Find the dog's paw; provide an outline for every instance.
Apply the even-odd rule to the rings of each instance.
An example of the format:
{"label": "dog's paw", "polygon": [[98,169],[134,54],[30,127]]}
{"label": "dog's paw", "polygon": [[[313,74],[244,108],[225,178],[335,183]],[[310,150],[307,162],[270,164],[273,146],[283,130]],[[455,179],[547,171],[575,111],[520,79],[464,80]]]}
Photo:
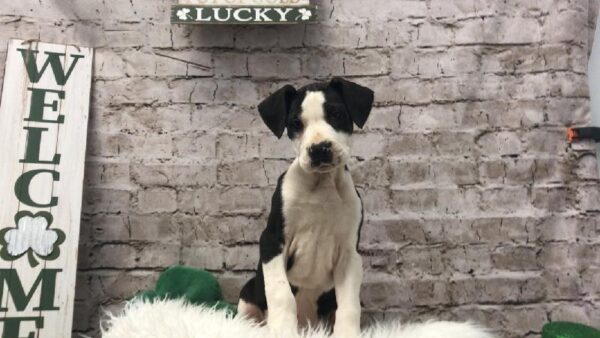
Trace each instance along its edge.
{"label": "dog's paw", "polygon": [[300,336],[297,329],[287,328],[281,328],[275,329],[271,328],[269,329],[271,336],[269,337],[274,338],[299,338]]}
{"label": "dog's paw", "polygon": [[334,338],[360,338],[361,333],[360,330],[360,326],[356,324],[343,325],[343,324],[338,325],[338,323],[337,322],[334,326],[334,330],[333,335]]}
{"label": "dog's paw", "polygon": [[299,337],[298,332],[298,324],[296,316],[280,316],[274,317],[270,317],[267,322],[269,330],[274,337],[290,337],[292,338]]}

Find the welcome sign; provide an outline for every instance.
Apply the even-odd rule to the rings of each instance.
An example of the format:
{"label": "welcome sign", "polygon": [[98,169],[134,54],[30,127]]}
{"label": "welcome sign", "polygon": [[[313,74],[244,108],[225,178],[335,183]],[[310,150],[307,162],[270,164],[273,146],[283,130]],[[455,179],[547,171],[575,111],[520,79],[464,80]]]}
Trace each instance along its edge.
{"label": "welcome sign", "polygon": [[33,42],[13,39],[9,41],[0,109],[0,145],[1,153],[0,178],[0,304],[0,329],[2,338],[62,338],[71,337],[84,164],[92,69],[93,49]]}

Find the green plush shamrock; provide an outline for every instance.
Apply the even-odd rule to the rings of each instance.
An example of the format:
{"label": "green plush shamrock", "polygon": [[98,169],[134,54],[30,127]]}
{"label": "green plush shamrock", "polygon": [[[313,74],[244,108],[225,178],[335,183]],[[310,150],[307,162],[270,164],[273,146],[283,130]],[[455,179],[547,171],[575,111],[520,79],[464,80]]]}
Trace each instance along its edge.
{"label": "green plush shamrock", "polygon": [[600,331],[594,328],[581,324],[569,322],[551,322],[543,326],[542,333],[542,338],[600,338]]}
{"label": "green plush shamrock", "polygon": [[60,246],[64,241],[66,237],[62,230],[49,228],[53,221],[53,216],[47,212],[39,212],[35,214],[27,211],[20,211],[15,216],[15,220],[16,228],[5,228],[0,231],[0,245],[2,248],[0,251],[0,257],[7,261],[13,261],[27,254],[29,262],[31,267],[36,267],[39,263],[35,256],[44,260],[54,260],[60,256]]}
{"label": "green plush shamrock", "polygon": [[231,315],[235,315],[237,311],[236,307],[224,301],[219,283],[211,273],[203,270],[182,266],[175,266],[168,269],[161,274],[154,290],[144,292],[137,296],[143,299],[151,302],[155,300],[174,299],[183,299],[191,304],[204,306],[226,311]]}

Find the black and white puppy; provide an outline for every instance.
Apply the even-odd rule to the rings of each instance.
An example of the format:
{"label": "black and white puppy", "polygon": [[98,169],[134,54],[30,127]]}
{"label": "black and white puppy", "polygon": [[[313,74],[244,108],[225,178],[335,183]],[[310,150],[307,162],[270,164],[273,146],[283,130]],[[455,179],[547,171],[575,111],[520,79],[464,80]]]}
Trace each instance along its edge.
{"label": "black and white puppy", "polygon": [[242,289],[238,306],[239,315],[250,317],[260,322],[266,321],[269,328],[278,333],[286,332],[286,337],[294,334],[298,327],[315,326],[320,323],[333,324],[334,336],[341,338],[351,338],[360,336],[360,319],[361,311],[359,295],[362,278],[362,261],[357,249],[363,216],[362,203],[346,164],[350,158],[350,138],[355,124],[362,129],[373,106],[374,94],[372,90],[340,78],[335,78],[328,83],[315,83],[297,90],[288,85],[278,90],[260,104],[258,108],[263,121],[279,139],[286,128],[297,155],[290,167],[279,178],[266,228],[260,238],[260,259],[256,275]]}

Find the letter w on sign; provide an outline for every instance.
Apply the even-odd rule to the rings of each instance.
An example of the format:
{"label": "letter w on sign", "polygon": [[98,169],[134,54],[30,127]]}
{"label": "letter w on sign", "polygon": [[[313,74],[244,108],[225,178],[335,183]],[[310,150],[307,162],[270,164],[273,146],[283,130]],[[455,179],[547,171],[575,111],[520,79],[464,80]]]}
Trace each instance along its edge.
{"label": "letter w on sign", "polygon": [[62,338],[71,336],[75,288],[85,152],[92,71],[93,49],[24,41],[13,39],[9,41],[0,109],[0,337],[5,338]]}

